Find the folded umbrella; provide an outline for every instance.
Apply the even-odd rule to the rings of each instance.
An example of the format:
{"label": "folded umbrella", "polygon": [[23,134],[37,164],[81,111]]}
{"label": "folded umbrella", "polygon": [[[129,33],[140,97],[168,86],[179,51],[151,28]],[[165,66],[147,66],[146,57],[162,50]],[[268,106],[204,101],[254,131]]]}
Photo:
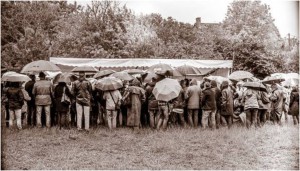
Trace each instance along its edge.
{"label": "folded umbrella", "polygon": [[111,74],[117,72],[113,70],[101,70],[103,71],[98,71],[93,77],[93,78],[98,79],[103,78],[101,77],[107,76]]}
{"label": "folded umbrella", "polygon": [[113,77],[104,77],[106,78],[99,79],[95,84],[95,88],[99,89],[103,91],[106,91],[115,90],[119,89],[123,87],[123,84],[121,80],[117,78]]}
{"label": "folded umbrella", "polygon": [[253,77],[253,74],[247,71],[235,71],[229,75],[229,79],[238,81],[241,80]]}
{"label": "folded umbrella", "polygon": [[26,82],[31,80],[27,75],[16,73],[9,73],[7,74],[2,76],[1,80],[3,81],[12,82]]}
{"label": "folded umbrella", "polygon": [[49,61],[41,60],[37,60],[39,61],[34,61],[25,65],[21,71],[21,73],[34,73],[44,71],[61,71],[61,69],[53,63]]}
{"label": "folded umbrella", "polygon": [[263,91],[267,91],[265,86],[260,82],[247,82],[242,86],[250,88],[257,90]]}
{"label": "folded umbrella", "polygon": [[178,97],[179,94],[182,88],[177,80],[168,78],[166,78],[162,80],[158,82],[157,82],[152,92],[156,99],[157,100],[165,101],[169,101],[177,97]]}
{"label": "folded umbrella", "polygon": [[129,81],[133,80],[135,78],[126,72],[122,71],[120,72],[116,72],[110,75],[110,76],[118,78],[122,80]]}

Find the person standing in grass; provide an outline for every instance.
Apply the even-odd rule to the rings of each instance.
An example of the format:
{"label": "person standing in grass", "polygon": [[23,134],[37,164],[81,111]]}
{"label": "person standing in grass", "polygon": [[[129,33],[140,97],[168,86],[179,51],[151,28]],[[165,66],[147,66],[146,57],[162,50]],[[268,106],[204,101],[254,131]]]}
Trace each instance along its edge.
{"label": "person standing in grass", "polygon": [[267,111],[269,107],[270,99],[269,101],[270,95],[265,91],[258,91],[258,103],[259,107],[258,110],[258,114],[257,118],[258,120],[258,124],[259,126],[263,126],[265,124],[267,117]]}
{"label": "person standing in grass", "polygon": [[36,121],[37,127],[42,127],[41,118],[42,113],[42,109],[44,108],[46,116],[46,127],[49,128],[50,128],[51,119],[50,112],[50,107],[52,103],[52,99],[51,97],[53,92],[52,88],[52,84],[51,81],[46,80],[46,75],[42,72],[40,72],[39,75],[40,80],[35,83],[33,87],[33,92],[31,93],[35,96],[36,114]]}
{"label": "person standing in grass", "polygon": [[253,125],[256,127],[258,127],[258,118],[257,120],[259,106],[258,102],[259,98],[259,95],[257,90],[250,88],[252,87],[247,87],[247,89],[243,94],[243,100],[242,100],[244,105],[244,109],[246,114],[246,124],[247,128],[249,128]]}
{"label": "person standing in grass", "polygon": [[216,123],[216,128],[218,129],[220,124],[221,118],[220,114],[221,106],[221,90],[218,88],[217,83],[215,80],[213,80],[209,83],[211,83],[211,89],[214,91],[216,104],[216,115],[215,113],[216,117],[215,116]]}
{"label": "person standing in grass", "polygon": [[172,112],[175,114],[175,118],[177,118],[177,113],[178,115],[178,117],[180,121],[180,123],[185,129],[186,127],[186,123],[184,117],[184,109],[186,105],[185,100],[185,92],[184,90],[186,89],[186,85],[184,80],[183,79],[180,83],[180,84],[182,88],[182,90],[180,92],[178,97],[173,100],[173,108]]}
{"label": "person standing in grass", "polygon": [[299,92],[298,87],[293,87],[290,97],[290,113],[293,117],[293,120],[295,125],[299,124]]}
{"label": "person standing in grass", "polygon": [[151,82],[147,84],[145,89],[146,91],[146,97],[148,104],[148,109],[149,117],[150,127],[153,129],[155,129],[158,119],[158,102],[155,98],[152,92],[156,83],[156,79],[154,78],[152,78],[152,82]]}
{"label": "person standing in grass", "polygon": [[197,83],[196,79],[192,79],[191,84],[187,89],[185,96],[186,102],[187,100],[188,118],[188,122],[191,127],[198,127],[198,119],[200,104],[201,94],[201,90]]}
{"label": "person standing in grass", "polygon": [[12,82],[11,81],[10,86],[7,90],[6,94],[8,99],[9,107],[9,126],[11,129],[13,125],[13,121],[16,117],[17,125],[18,129],[22,129],[21,110],[22,107],[24,103],[24,96],[20,86],[20,83],[18,82]]}
{"label": "person standing in grass", "polygon": [[271,86],[272,90],[272,93],[270,99],[272,101],[271,112],[273,123],[279,123],[277,124],[281,125],[281,119],[283,111],[283,106],[285,102],[285,99],[283,91],[281,90],[277,84],[273,83]]}
{"label": "person standing in grass", "polygon": [[131,103],[128,107],[127,105],[127,126],[132,127],[136,131],[138,130],[140,125],[141,125],[141,120],[142,102],[144,102],[146,98],[145,95],[145,90],[140,87],[141,86],[140,82],[136,79],[134,79],[129,87],[126,88],[124,94],[123,99],[127,99],[125,98],[131,99]]}
{"label": "person standing in grass", "polygon": [[85,128],[86,131],[89,131],[90,117],[90,109],[92,97],[91,93],[92,91],[92,86],[90,82],[85,78],[85,72],[81,71],[80,73],[79,71],[79,79],[75,81],[72,89],[73,95],[76,99],[76,103],[77,121],[77,128],[78,130],[82,130],[82,116],[84,116],[84,120]]}
{"label": "person standing in grass", "polygon": [[228,81],[223,81],[221,85],[221,109],[220,114],[224,117],[226,122],[227,122],[228,128],[230,128],[232,124],[233,110],[233,94],[229,86],[229,85]]}
{"label": "person standing in grass", "polygon": [[212,129],[215,129],[216,127],[216,120],[215,122],[216,107],[215,92],[211,87],[211,86],[209,82],[205,82],[204,87],[204,88],[202,91],[202,98],[201,98],[203,114],[202,112],[202,128],[204,128],[205,129],[208,125],[209,127],[209,121],[210,121]]}
{"label": "person standing in grass", "polygon": [[110,130],[116,128],[117,117],[117,113],[119,109],[120,111],[119,106],[120,106],[122,97],[120,91],[118,90],[113,90],[111,91],[104,91],[103,98],[106,102],[106,118],[107,124]]}
{"label": "person standing in grass", "polygon": [[35,103],[35,99],[33,94],[32,93],[33,87],[36,81],[35,80],[36,78],[34,74],[32,74],[28,76],[32,79],[25,84],[25,89],[28,93],[31,99],[32,100],[27,101],[28,113],[27,111],[28,119],[28,124],[31,124],[29,125],[34,126],[34,119],[36,115],[35,108],[36,110]]}
{"label": "person standing in grass", "polygon": [[54,91],[54,95],[56,107],[56,111],[58,112],[58,123],[60,127],[65,127],[70,128],[70,124],[71,118],[69,111],[70,107],[70,103],[62,102],[62,99],[64,95],[70,98],[71,100],[71,93],[68,87],[65,82],[59,82],[57,86],[55,87]]}

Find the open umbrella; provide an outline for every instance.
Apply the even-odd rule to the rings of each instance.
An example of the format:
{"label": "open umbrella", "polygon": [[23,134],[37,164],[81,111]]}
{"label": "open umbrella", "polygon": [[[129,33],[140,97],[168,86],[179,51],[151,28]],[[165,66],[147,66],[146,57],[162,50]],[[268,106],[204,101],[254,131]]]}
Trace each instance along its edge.
{"label": "open umbrella", "polygon": [[53,84],[57,84],[58,82],[62,82],[69,83],[74,81],[78,79],[79,78],[72,73],[60,73],[56,75],[53,79]]}
{"label": "open umbrella", "polygon": [[154,78],[158,76],[153,72],[147,72],[144,74],[142,74],[142,78],[143,82],[148,83],[149,83],[153,80],[151,79]]}
{"label": "open umbrella", "polygon": [[237,80],[241,80],[253,77],[253,74],[247,71],[235,71],[229,75],[229,79],[239,81]]}
{"label": "open umbrella", "polygon": [[110,76],[118,78],[122,80],[129,81],[133,80],[135,78],[126,72],[122,71],[120,72],[116,72],[110,75]]}
{"label": "open umbrella", "polygon": [[123,84],[121,80],[117,78],[113,77],[104,77],[106,78],[99,79],[95,84],[95,88],[99,89],[103,91],[115,90],[119,89],[123,87]]}
{"label": "open umbrella", "polygon": [[2,78],[1,79],[2,81],[15,82],[26,82],[31,80],[27,75],[16,73],[9,73],[7,74],[3,74]]}
{"label": "open umbrella", "polygon": [[126,69],[128,70],[124,70],[124,72],[128,72],[127,73],[132,75],[137,74],[141,74],[145,73],[145,71],[140,69]]}
{"label": "open umbrella", "polygon": [[222,84],[223,81],[228,81],[230,83],[232,82],[227,78],[220,76],[207,76],[209,77],[204,77],[204,79],[206,79],[210,81],[215,80],[219,85]]}
{"label": "open umbrella", "polygon": [[97,79],[101,78],[105,76],[107,76],[111,74],[117,72],[113,70],[101,70],[103,71],[99,71],[92,77],[96,79]]}
{"label": "open umbrella", "polygon": [[198,68],[188,65],[184,65],[180,66],[174,69],[183,75],[186,76],[188,74],[201,74],[200,70]]}
{"label": "open umbrella", "polygon": [[166,70],[173,70],[173,69],[170,65],[166,64],[165,64],[159,63],[161,64],[157,64],[150,66],[152,67],[149,67],[148,71],[157,72],[157,71]]}
{"label": "open umbrella", "polygon": [[81,72],[79,71],[88,72],[97,72],[98,70],[92,66],[82,65],[84,66],[78,66],[73,69],[72,68],[72,72]]}
{"label": "open umbrella", "polygon": [[268,84],[272,84],[279,83],[285,81],[285,79],[283,78],[268,76],[260,82],[263,82],[261,83]]}
{"label": "open umbrella", "polygon": [[34,61],[25,65],[21,71],[21,73],[34,73],[44,71],[61,71],[61,69],[53,63],[49,61],[41,60],[37,60],[39,61]]}
{"label": "open umbrella", "polygon": [[247,82],[242,86],[246,87],[262,91],[267,91],[265,86],[260,82]]}
{"label": "open umbrella", "polygon": [[157,82],[152,92],[156,99],[156,100],[167,101],[171,100],[177,97],[178,97],[179,94],[182,88],[181,87],[178,81],[174,79],[166,78],[162,80],[158,82]]}

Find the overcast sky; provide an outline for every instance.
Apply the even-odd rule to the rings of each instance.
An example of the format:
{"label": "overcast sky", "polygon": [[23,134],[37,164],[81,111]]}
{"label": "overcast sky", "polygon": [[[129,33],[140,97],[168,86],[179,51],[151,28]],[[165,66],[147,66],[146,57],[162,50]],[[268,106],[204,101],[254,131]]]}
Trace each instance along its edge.
{"label": "overcast sky", "polygon": [[[165,18],[170,16],[178,21],[194,24],[196,17],[201,17],[201,21],[206,23],[221,22],[225,19],[226,14],[228,6],[234,0],[184,0],[186,1],[180,0],[128,0],[121,2],[126,3],[127,7],[131,9],[136,15],[142,14],[159,13]],[[278,29],[282,37],[287,37],[288,32],[293,36],[299,37],[299,1],[275,0],[262,0],[262,4],[263,3],[270,5],[272,17],[276,20],[274,22]],[[89,1],[80,0],[78,4],[86,5]]]}

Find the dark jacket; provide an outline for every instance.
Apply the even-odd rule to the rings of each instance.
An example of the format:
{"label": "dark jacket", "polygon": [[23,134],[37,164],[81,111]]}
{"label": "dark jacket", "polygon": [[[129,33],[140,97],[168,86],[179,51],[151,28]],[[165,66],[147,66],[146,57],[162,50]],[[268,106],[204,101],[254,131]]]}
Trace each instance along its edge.
{"label": "dark jacket", "polygon": [[84,106],[90,106],[91,104],[92,97],[91,95],[92,91],[92,87],[91,83],[87,80],[86,79],[81,81],[80,80],[76,80],[74,83],[72,93],[73,91],[73,97],[74,95],[76,99],[76,103],[77,103]]}
{"label": "dark jacket", "polygon": [[296,116],[294,115],[299,115],[299,92],[297,91],[292,91],[290,97],[290,111],[291,115]]}
{"label": "dark jacket", "polygon": [[156,83],[151,83],[147,84],[147,85],[145,89],[146,93],[145,92],[146,96],[146,100],[148,103],[148,109],[153,110],[157,110],[158,108],[158,102],[155,98],[155,97],[152,92],[154,88],[155,84]]}
{"label": "dark jacket", "polygon": [[233,94],[228,85],[228,83],[229,82],[225,81],[222,83],[221,100],[221,115],[225,115],[232,116],[233,114]]}
{"label": "dark jacket", "polygon": [[9,109],[15,110],[17,109],[21,109],[24,103],[24,96],[22,91],[21,88],[19,88],[9,87],[6,93],[8,99]]}
{"label": "dark jacket", "polygon": [[202,96],[201,100],[202,104],[202,109],[205,110],[216,110],[216,105],[215,92],[212,88],[208,88],[202,91]]}
{"label": "dark jacket", "polygon": [[181,90],[178,97],[176,98],[175,99],[173,102],[174,105],[173,108],[178,108],[183,109],[184,108],[186,104],[185,103],[185,95],[184,90]]}
{"label": "dark jacket", "polygon": [[69,109],[69,105],[67,105],[61,102],[62,97],[64,88],[65,90],[66,95],[70,98],[72,98],[72,96],[69,89],[66,85],[59,84],[55,87],[54,94],[55,101],[56,107],[56,111],[59,112],[67,112]]}
{"label": "dark jacket", "polygon": [[33,80],[29,81],[25,84],[25,89],[28,93],[31,99],[31,100],[27,102],[29,106],[30,105],[35,105],[35,98],[32,92],[33,90],[33,86],[34,88],[35,81],[31,81]]}
{"label": "dark jacket", "polygon": [[212,80],[211,83],[212,90],[216,91],[215,92],[216,106],[219,111],[221,108],[221,91],[217,86],[217,84],[215,80]]}

